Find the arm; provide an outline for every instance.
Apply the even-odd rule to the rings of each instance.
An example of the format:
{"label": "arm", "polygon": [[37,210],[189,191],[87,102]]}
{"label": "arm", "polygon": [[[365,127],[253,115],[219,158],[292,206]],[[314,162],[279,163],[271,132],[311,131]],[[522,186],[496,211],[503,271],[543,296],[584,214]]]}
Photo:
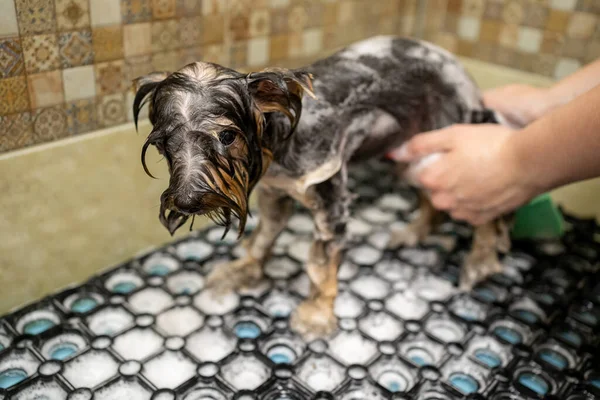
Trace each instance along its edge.
{"label": "arm", "polygon": [[438,160],[420,169],[417,173],[419,182],[431,191],[433,204],[437,208],[449,211],[454,218],[466,220],[477,225],[487,222],[522,205],[537,195],[566,184],[600,175],[600,85],[565,105],[559,107],[525,128],[515,131],[499,125],[457,125],[437,131],[417,135],[398,150],[391,154],[392,158],[404,162],[414,162],[431,153],[442,153]]}

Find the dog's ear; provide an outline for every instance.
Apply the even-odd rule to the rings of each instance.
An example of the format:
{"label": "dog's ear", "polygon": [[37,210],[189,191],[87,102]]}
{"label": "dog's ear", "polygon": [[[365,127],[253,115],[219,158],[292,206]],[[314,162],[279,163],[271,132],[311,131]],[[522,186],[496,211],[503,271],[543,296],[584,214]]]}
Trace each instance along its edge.
{"label": "dog's ear", "polygon": [[148,101],[149,96],[160,83],[171,74],[168,72],[154,72],[137,78],[133,80],[133,88],[136,93],[133,104],[133,113],[135,125],[137,131],[139,113],[143,107]]}
{"label": "dog's ear", "polygon": [[256,73],[252,73],[247,76],[249,90],[261,112],[265,113],[272,112],[282,112],[288,117],[294,130],[300,118],[302,109],[302,99],[304,92],[315,99],[312,84],[312,75],[305,71],[274,68],[264,70]]}

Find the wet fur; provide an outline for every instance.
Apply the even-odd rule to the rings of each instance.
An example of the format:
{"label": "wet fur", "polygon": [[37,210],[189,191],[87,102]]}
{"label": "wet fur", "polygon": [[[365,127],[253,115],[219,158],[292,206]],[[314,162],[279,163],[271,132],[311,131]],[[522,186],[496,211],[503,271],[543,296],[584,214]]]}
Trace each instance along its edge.
{"label": "wet fur", "polygon": [[[161,221],[173,233],[190,216],[198,213],[212,215],[217,222],[228,225],[233,214],[244,223],[247,212],[247,198],[258,181],[260,222],[257,228],[245,243],[246,255],[235,262],[218,267],[207,279],[208,286],[223,290],[236,288],[260,279],[264,262],[269,258],[273,244],[291,216],[293,198],[310,209],[315,221],[314,239],[306,269],[312,284],[311,295],[292,316],[293,327],[307,337],[326,335],[336,327],[332,306],[337,293],[337,269],[345,244],[348,210],[353,196],[347,189],[347,164],[382,155],[418,133],[459,123],[494,121],[494,114],[484,108],[478,88],[451,54],[428,43],[403,38],[377,37],[356,44],[300,70],[269,70],[246,75],[209,63],[192,64],[175,74],[152,75],[138,79],[134,114],[136,118],[144,101],[150,102],[150,119],[154,127],[145,147],[155,145],[168,161],[171,174],[169,187],[161,198]],[[501,248],[506,251],[506,240],[501,241],[500,220],[476,229],[471,253],[464,265],[460,286],[467,288],[500,268],[496,251]],[[426,196],[421,196],[421,217],[404,232],[395,232],[390,245],[416,245],[430,233],[437,215]],[[239,135],[233,147],[222,146],[215,135],[227,127],[234,129]]]}

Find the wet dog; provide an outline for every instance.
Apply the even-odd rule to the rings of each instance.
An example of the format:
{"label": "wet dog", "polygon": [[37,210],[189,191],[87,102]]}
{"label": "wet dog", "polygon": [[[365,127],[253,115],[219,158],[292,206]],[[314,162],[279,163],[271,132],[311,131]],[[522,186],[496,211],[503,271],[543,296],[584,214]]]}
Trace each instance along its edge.
{"label": "wet dog", "polygon": [[[269,69],[247,75],[212,63],[199,62],[188,65],[176,72],[159,72],[138,78],[135,82],[136,94],[133,109],[136,125],[140,109],[147,103],[153,128],[142,149],[142,162],[147,173],[144,156],[149,146],[154,146],[167,161],[170,175],[169,186],[161,196],[160,221],[172,234],[192,216],[203,215],[228,228],[235,217],[241,236],[248,213],[248,198],[255,187],[258,192],[259,225],[245,242],[246,254],[238,260],[216,267],[206,280],[208,285],[221,291],[254,284],[262,278],[262,268],[277,238],[293,212],[294,200],[311,210],[315,222],[314,238],[306,267],[311,283],[311,294],[292,315],[292,327],[302,334],[310,336],[326,335],[335,328],[334,301],[337,294],[337,271],[344,248],[349,205],[353,197],[347,187],[347,165],[352,162],[383,155],[418,133],[458,123],[483,122],[498,116],[484,108],[479,89],[451,53],[425,42],[395,37],[376,37],[352,45],[301,70]],[[496,251],[507,251],[510,243],[504,219],[475,228],[472,249],[461,269],[460,285],[465,288],[502,269]],[[406,230],[393,233],[389,247],[418,244],[431,232],[438,215],[424,193],[420,197],[419,216]]]}

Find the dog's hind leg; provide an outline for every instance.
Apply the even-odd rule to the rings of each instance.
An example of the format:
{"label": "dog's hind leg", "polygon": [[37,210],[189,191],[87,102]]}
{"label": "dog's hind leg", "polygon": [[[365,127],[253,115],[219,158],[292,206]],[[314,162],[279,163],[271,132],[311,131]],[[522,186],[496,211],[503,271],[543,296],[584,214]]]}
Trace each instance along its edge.
{"label": "dog's hind leg", "polygon": [[251,287],[257,284],[263,277],[263,265],[270,255],[273,246],[277,238],[286,225],[293,212],[293,199],[281,191],[258,186],[258,195],[259,222],[257,227],[243,244],[247,253],[240,259],[217,266],[209,275],[206,282],[207,287],[222,291],[246,287]]}
{"label": "dog's hind leg", "polygon": [[393,249],[403,246],[415,246],[420,243],[431,233],[442,214],[434,208],[428,196],[423,191],[418,191],[419,207],[419,213],[415,220],[409,223],[409,225],[401,229],[391,231],[387,247]]}
{"label": "dog's hind leg", "polygon": [[330,179],[309,189],[308,199],[315,223],[315,236],[312,244],[306,269],[311,283],[311,291],[309,297],[297,307],[291,319],[291,327],[307,340],[328,335],[334,331],[337,325],[337,320],[334,314],[334,302],[337,295],[337,271],[340,263],[345,242],[346,226],[350,196],[346,189],[345,172],[341,171]]}

